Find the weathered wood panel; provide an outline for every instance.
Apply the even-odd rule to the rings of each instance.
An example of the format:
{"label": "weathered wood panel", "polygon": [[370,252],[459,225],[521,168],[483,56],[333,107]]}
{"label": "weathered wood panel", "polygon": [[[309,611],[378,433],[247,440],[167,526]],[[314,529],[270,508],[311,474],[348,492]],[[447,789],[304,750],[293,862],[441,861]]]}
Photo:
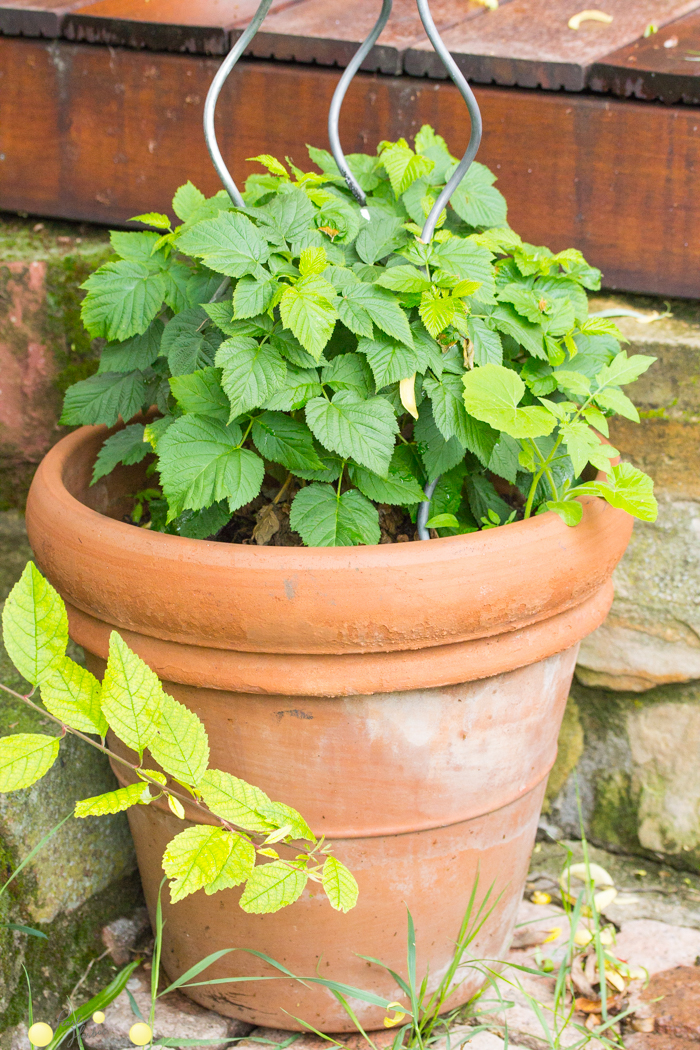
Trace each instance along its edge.
{"label": "weathered wood panel", "polygon": [[[489,87],[477,90],[486,129],[479,158],[495,169],[510,206],[510,222],[527,240],[560,249],[573,244],[605,271],[609,286],[668,295],[700,295],[700,198],[697,188],[700,154],[700,109]],[[219,188],[202,139],[201,116],[205,93],[218,63],[215,59],[104,48],[5,38],[0,41],[0,208],[115,224],[148,209],[167,210],[174,189],[189,177],[209,193]],[[265,151],[306,164],[305,142],[324,145],[327,108],[339,75],[329,70],[254,61],[241,63],[222,93],[219,116],[220,144],[235,176],[241,181],[251,169],[244,159]],[[461,98],[450,82],[360,74],[350,88],[343,113],[342,134],[347,150],[373,149],[380,139],[413,135],[424,121],[439,129],[457,153],[467,145],[468,123]]]}
{"label": "weathered wood panel", "polygon": [[64,16],[74,7],[78,7],[81,0],[21,0],[0,0],[0,34],[50,38],[59,37]]}
{"label": "weathered wood panel", "polygon": [[[577,31],[568,27],[569,18],[587,6],[582,0],[513,0],[473,23],[459,24],[444,34],[444,40],[465,75],[477,82],[580,91],[585,87],[588,68],[611,52],[640,38],[650,22],[660,26],[700,7],[700,0],[608,0],[600,7],[613,18],[610,24],[586,20]],[[406,53],[404,69],[411,75],[445,76],[444,67],[428,43],[420,43]]]}

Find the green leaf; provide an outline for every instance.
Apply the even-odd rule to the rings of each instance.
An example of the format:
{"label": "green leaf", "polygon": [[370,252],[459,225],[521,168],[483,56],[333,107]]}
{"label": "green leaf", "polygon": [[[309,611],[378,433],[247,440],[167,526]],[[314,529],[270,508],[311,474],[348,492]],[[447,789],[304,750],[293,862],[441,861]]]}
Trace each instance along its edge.
{"label": "green leaf", "polygon": [[495,177],[488,168],[477,162],[473,162],[450,199],[450,203],[460,217],[469,225],[475,227],[494,227],[505,226],[507,221],[507,205],[504,197],[493,185]]}
{"label": "green leaf", "polygon": [[546,508],[553,511],[559,515],[567,526],[572,527],[576,525],[580,522],[583,511],[583,507],[576,499],[566,501],[546,501]]}
{"label": "green leaf", "polygon": [[315,449],[323,465],[323,470],[299,470],[295,471],[296,476],[308,481],[319,481],[330,483],[337,480],[340,475],[341,468],[344,468],[345,460],[341,457],[325,449],[319,442],[315,441],[314,444]]}
{"label": "green leaf", "polygon": [[494,294],[495,288],[494,271],[491,261],[492,253],[469,238],[452,237],[435,247],[431,255],[431,264],[464,280],[481,282],[481,286],[474,292],[474,300],[490,304],[495,302]]}
{"label": "green leaf", "polygon": [[290,831],[285,840],[294,840],[303,839],[315,843],[316,839],[304,818],[293,808],[283,803],[270,801],[259,805],[259,812],[277,829],[289,827]]}
{"label": "green leaf", "polygon": [[120,418],[128,422],[143,406],[147,390],[144,375],[140,370],[128,373],[98,373],[69,387],[66,393],[60,422],[64,425],[71,426],[90,424],[103,424],[109,427],[114,426]]}
{"label": "green leaf", "polygon": [[501,365],[503,357],[503,352],[501,339],[498,333],[493,331],[480,317],[470,316],[467,323],[470,336],[474,349],[474,364],[479,367],[489,363]]}
{"label": "green leaf", "polygon": [[387,475],[398,427],[392,407],[383,397],[375,397],[364,400],[351,390],[342,390],[334,395],[331,403],[321,396],[308,402],[305,409],[306,418],[312,432],[323,445],[346,458],[351,458],[381,476]]}
{"label": "green leaf", "polygon": [[170,508],[170,520],[187,509],[198,510],[227,498],[231,512],[251,501],[259,492],[264,476],[264,463],[254,452],[240,448],[241,430],[235,423],[227,426],[215,419],[186,416],[175,421],[158,442],[159,467],[162,486]]}
{"label": "green leaf", "polygon": [[[375,325],[388,335],[412,348],[413,338],[406,315],[390,291],[370,284],[358,283],[347,287],[338,303],[338,313],[345,324],[350,310],[361,308]],[[370,324],[370,331],[356,331],[357,335],[372,335]],[[346,324],[354,331],[352,324]]]}
{"label": "green leaf", "polygon": [[435,337],[451,324],[455,316],[457,305],[455,300],[451,297],[441,297],[434,291],[423,293],[419,307],[420,317],[431,336]]}
{"label": "green leaf", "polygon": [[67,656],[63,656],[54,662],[41,682],[41,698],[46,709],[66,725],[85,733],[93,733],[105,738],[107,731],[107,722],[101,710],[101,684],[94,675]]}
{"label": "green leaf", "polygon": [[355,464],[349,464],[349,475],[353,482],[367,498],[378,503],[393,505],[412,505],[423,500],[424,496],[423,490],[415,476],[406,471],[402,472],[390,469],[388,477],[384,478]]}
{"label": "green leaf", "polygon": [[188,375],[174,376],[169,382],[172,393],[183,412],[217,419],[225,423],[229,419],[231,408],[230,403],[221,385],[221,371],[214,367],[208,367]]}
{"label": "green leaf", "polygon": [[226,501],[221,501],[199,511],[186,510],[171,522],[167,529],[168,532],[194,539],[206,539],[218,533],[232,518]]}
{"label": "green leaf", "polygon": [[275,912],[297,900],[305,888],[308,876],[306,871],[289,865],[282,861],[272,861],[271,863],[256,866],[247,882],[239,903],[243,911],[255,914],[263,914]]}
{"label": "green leaf", "polygon": [[535,357],[546,360],[547,356],[543,345],[543,331],[540,325],[533,324],[520,316],[510,304],[501,303],[491,315],[491,322],[502,332],[512,337],[515,341],[523,346]]}
{"label": "green leaf", "polygon": [[158,677],[126,644],[116,632],[112,631],[110,638],[108,659],[102,687],[102,711],[110,727],[127,746],[142,755],[153,739],[158,728],[164,694]]}
{"label": "green leaf", "polygon": [[409,265],[400,265],[388,268],[377,280],[376,284],[398,292],[421,293],[431,287],[431,280],[416,267]]}
{"label": "green leaf", "polygon": [[501,434],[497,444],[493,448],[492,452],[487,464],[489,471],[515,485],[519,466],[520,443],[506,434]]}
{"label": "green leaf", "polygon": [[503,524],[511,516],[512,509],[496,492],[492,482],[482,475],[475,474],[467,477],[466,486],[468,499],[471,510],[477,522],[488,516],[490,510]]}
{"label": "green leaf", "polygon": [[381,537],[377,509],[357,490],[349,489],[338,497],[337,492],[329,485],[314,482],[300,490],[292,502],[290,521],[291,528],[299,533],[307,546],[350,546],[358,544],[378,544]]}
{"label": "green leaf", "polygon": [[196,714],[167,694],[163,694],[160,710],[160,718],[155,736],[151,740],[148,746],[151,754],[165,772],[179,782],[192,787],[197,787],[207,769],[209,758],[209,744],[204,726]]}
{"label": "green leaf", "polygon": [[590,380],[584,375],[575,371],[563,370],[555,370],[552,374],[558,385],[561,389],[571,394],[587,397],[590,391]]}
{"label": "green leaf", "polygon": [[323,279],[315,275],[300,278],[296,285],[288,287],[284,292],[280,301],[280,313],[284,326],[292,331],[304,348],[317,360],[328,342],[335,326],[337,316],[335,303],[336,295],[334,287]]}
{"label": "green leaf", "polygon": [[[308,231],[313,222],[315,210],[305,192],[299,187],[278,184],[278,193],[261,211],[261,221],[271,221],[271,225],[290,243],[296,242]],[[269,216],[267,220],[265,213]]]}
{"label": "green leaf", "polygon": [[173,210],[177,216],[184,222],[188,220],[199,207],[204,204],[206,199],[202,193],[189,180],[184,185],[179,187],[176,192],[172,202]]}
{"label": "green leaf", "polygon": [[127,221],[134,222],[139,222],[158,228],[156,229],[167,230],[170,228],[170,220],[168,216],[162,213],[153,212],[149,212],[131,218]]}
{"label": "green leaf", "polygon": [[222,771],[208,769],[197,786],[206,804],[211,811],[228,822],[249,831],[266,833],[275,830],[275,825],[262,815],[262,810],[271,803],[269,797],[259,788]]}
{"label": "green leaf", "polygon": [[317,369],[311,368],[297,368],[288,364],[284,382],[264,405],[265,408],[281,411],[293,411],[302,408],[308,400],[322,394],[322,387],[319,381]]}
{"label": "green leaf", "polygon": [[377,260],[383,258],[406,242],[407,237],[401,218],[379,213],[375,211],[372,215],[371,221],[365,223],[361,228],[355,243],[355,249],[361,260],[370,265],[374,264]]}
{"label": "green leaf", "polygon": [[291,471],[302,470],[323,470],[323,465],[314,448],[312,433],[304,423],[293,419],[280,412],[265,411],[256,417],[252,430],[253,440],[259,452],[265,459],[280,463]]}
{"label": "green leaf", "polygon": [[160,353],[167,357],[172,375],[184,375],[212,364],[211,357],[211,349],[205,341],[204,327],[209,321],[208,313],[200,306],[187,308],[172,318],[165,327],[161,342]]}
{"label": "green leaf", "polygon": [[398,142],[390,145],[383,150],[380,157],[380,162],[384,167],[388,174],[394,194],[398,198],[418,179],[431,172],[435,162],[424,156],[415,154],[413,150],[402,140]]}
{"label": "green leaf", "polygon": [[646,474],[626,462],[611,468],[608,478],[611,484],[597,481],[574,489],[577,494],[591,493],[602,496],[614,507],[624,510],[642,520],[652,522],[656,520],[658,509],[657,502],[653,494],[653,482]]}
{"label": "green leaf", "polygon": [[110,231],[110,242],[116,254],[127,260],[142,263],[152,269],[158,269],[165,260],[163,253],[159,252],[154,255],[153,250],[160,239],[160,235],[151,231]]}
{"label": "green leaf", "polygon": [[459,528],[460,524],[456,516],[450,513],[442,513],[430,518],[426,523],[426,527],[438,529],[439,528]]}
{"label": "green leaf", "polygon": [[124,260],[113,263],[106,263],[88,277],[82,286],[88,293],[82,303],[81,316],[87,330],[94,337],[103,337],[111,341],[121,341],[145,331],[161,309],[166,287],[165,277],[142,263]]}
{"label": "green leaf", "polygon": [[27,562],[19,580],[12,589],[4,605],[2,616],[4,645],[11,660],[21,675],[33,684],[40,683],[55,663],[64,656],[68,640],[68,622],[64,604],[58,593],[42,576],[32,562]]}
{"label": "green leaf", "polygon": [[492,427],[467,413],[464,401],[464,385],[460,376],[445,373],[440,381],[429,375],[425,377],[424,387],[432,402],[433,416],[436,424],[445,439],[455,438],[478,457],[485,467],[488,463],[500,435]]}
{"label": "green leaf", "polygon": [[124,811],[139,803],[149,803],[152,799],[147,783],[140,781],[119,789],[80,801],[76,801],[74,816],[78,818],[84,818],[90,816],[102,816]]}
{"label": "green leaf", "polygon": [[201,258],[210,269],[228,276],[239,278],[249,274],[260,277],[267,276],[261,265],[270,257],[270,247],[260,231],[245,215],[221,212],[216,217],[198,223],[179,236],[178,247],[184,253]]}
{"label": "green leaf", "polygon": [[230,833],[231,842],[231,851],[228,857],[216,878],[204,886],[205,894],[210,895],[221,890],[238,886],[249,878],[253,870],[255,862],[255,847],[248,839],[238,834]]}
{"label": "green leaf", "polygon": [[60,742],[59,738],[40,734],[17,734],[0,738],[0,792],[7,792],[22,789],[30,786],[46,774],[54,763],[58,754]]}
{"label": "green leaf", "polygon": [[631,400],[620,390],[614,387],[610,387],[601,391],[595,395],[595,401],[600,407],[617,413],[638,423],[640,419],[637,409]]}
{"label": "green leaf", "polygon": [[365,354],[372,370],[377,388],[383,387],[408,377],[417,371],[418,365],[418,355],[409,347],[389,337],[384,336],[376,339],[361,338],[358,343],[358,351]]}
{"label": "green leaf", "polygon": [[142,334],[134,336],[124,342],[107,344],[102,351],[97,373],[120,372],[128,372],[138,369],[143,370],[153,364],[160,354],[160,345],[164,327],[162,322],[157,317]]}
{"label": "green leaf", "polygon": [[609,426],[606,418],[595,405],[591,404],[586,407],[583,411],[583,415],[587,422],[606,437],[609,437]]}
{"label": "green leaf", "polygon": [[598,437],[592,429],[582,420],[562,422],[560,431],[573,465],[575,475],[579,476],[590,459],[596,460],[595,454],[601,447]]}
{"label": "green leaf", "polygon": [[604,366],[596,377],[599,389],[607,385],[622,386],[634,381],[650,367],[656,361],[656,357],[645,355],[633,355],[628,358],[625,351],[620,351],[609,365]]}
{"label": "green leaf", "polygon": [[431,403],[427,398],[419,407],[419,417],[414,426],[414,436],[429,480],[433,480],[455,466],[464,459],[465,448],[454,436],[447,440],[439,430],[434,419]]}
{"label": "green leaf", "polygon": [[331,905],[334,909],[346,913],[355,906],[359,892],[356,880],[347,867],[335,857],[331,855],[325,859],[322,876],[322,884]]}
{"label": "green leaf", "polygon": [[230,401],[230,420],[263,404],[283,385],[286,375],[287,367],[279,352],[267,343],[259,344],[253,337],[235,336],[223,342],[216,353],[216,365],[222,368],[221,384]]}
{"label": "green leaf", "polygon": [[476,418],[488,423],[497,430],[502,430],[516,438],[544,436],[552,432],[556,423],[556,417],[544,407],[536,406],[517,408],[518,404],[525,392],[525,384],[515,372],[505,367],[492,364],[488,364],[466,373],[462,378],[464,386],[464,401],[468,412]]}
{"label": "green leaf", "polygon": [[363,398],[368,397],[373,390],[372,373],[365,358],[360,353],[347,353],[338,355],[322,369],[321,380],[323,384],[331,387],[334,391],[345,390],[353,390]]}
{"label": "green leaf", "polygon": [[167,877],[173,880],[169,885],[171,902],[176,903],[197,890],[216,881],[222,873],[231,853],[233,842],[233,834],[223,828],[204,825],[198,825],[188,828],[174,837],[169,844],[163,856],[162,866]]}
{"label": "green leaf", "polygon": [[144,427],[141,423],[128,426],[107,438],[103,444],[97,456],[92,477],[92,484],[112,471],[117,464],[131,465],[142,461],[152,450],[151,446],[144,440]]}
{"label": "green leaf", "polygon": [[[313,368],[318,364],[317,360],[304,349],[291,331],[282,328],[278,328],[270,333],[269,339],[272,346],[280,352],[285,359],[297,368]],[[325,359],[321,358],[319,363],[325,363]]]}
{"label": "green leaf", "polygon": [[273,278],[261,281],[247,275],[236,284],[233,299],[235,318],[248,318],[257,316],[265,312],[270,305],[277,287],[277,281]]}

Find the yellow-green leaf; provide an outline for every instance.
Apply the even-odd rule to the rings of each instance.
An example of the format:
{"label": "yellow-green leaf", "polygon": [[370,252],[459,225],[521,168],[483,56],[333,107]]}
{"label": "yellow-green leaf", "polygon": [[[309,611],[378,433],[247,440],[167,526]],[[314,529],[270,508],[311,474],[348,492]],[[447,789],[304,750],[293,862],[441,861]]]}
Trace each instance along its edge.
{"label": "yellow-green leaf", "polygon": [[260,803],[257,808],[260,814],[277,828],[288,827],[292,830],[289,836],[292,840],[304,839],[315,843],[316,838],[303,817],[294,809],[283,803],[276,802]]}
{"label": "yellow-green leaf", "polygon": [[169,844],[163,856],[163,869],[167,877],[173,880],[169,885],[171,901],[175,903],[201,888],[214,882],[222,872],[232,850],[233,840],[232,833],[221,828],[204,825],[197,825],[187,829],[176,836]]}
{"label": "yellow-green leaf", "polygon": [[7,792],[22,789],[30,786],[42,777],[51,768],[58,754],[60,739],[42,734],[18,734],[0,738],[0,792]]}
{"label": "yellow-green leaf", "polygon": [[53,664],[41,684],[41,698],[47,710],[69,727],[84,732],[97,734],[102,737],[106,735],[108,724],[101,710],[101,685],[95,676],[65,655]]}
{"label": "yellow-green leaf", "polygon": [[99,816],[116,813],[126,810],[139,803],[148,804],[152,799],[147,783],[139,782],[117,789],[117,790],[76,802],[74,815],[78,818],[84,818],[90,816]]}
{"label": "yellow-green leaf", "polygon": [[33,684],[37,684],[55,661],[64,655],[68,639],[68,623],[64,605],[56,590],[45,580],[32,562],[27,562],[19,581],[14,586],[4,605],[2,618],[4,643],[10,657],[20,674]]}
{"label": "yellow-green leaf", "polygon": [[275,830],[277,826],[263,815],[264,807],[272,805],[271,800],[262,790],[225,772],[211,769],[206,771],[198,786],[206,804],[212,812],[235,825],[250,831],[267,832]]}
{"label": "yellow-green leaf", "polygon": [[164,694],[160,682],[155,674],[126,644],[116,632],[111,632],[109,654],[102,690],[102,709],[109,725],[121,740],[130,748],[141,754],[153,739],[159,726],[161,708]]}
{"label": "yellow-green leaf", "polygon": [[241,909],[249,913],[260,914],[275,912],[297,900],[305,888],[308,877],[307,872],[280,860],[255,867],[247,883],[240,900]]}
{"label": "yellow-green leaf", "polygon": [[163,694],[160,712],[160,722],[156,734],[148,746],[152,755],[165,771],[181,783],[196,786],[206,771],[209,759],[209,746],[206,731],[200,719],[191,711],[168,695]]}
{"label": "yellow-green leaf", "polygon": [[219,874],[214,881],[205,886],[205,894],[210,895],[220,890],[237,886],[248,879],[253,870],[255,862],[255,849],[252,843],[246,838],[237,834],[229,834],[232,841],[231,851]]}
{"label": "yellow-green leaf", "polygon": [[354,877],[347,867],[335,857],[331,855],[325,859],[322,875],[322,884],[331,905],[336,910],[347,912],[355,906],[358,895],[358,886]]}

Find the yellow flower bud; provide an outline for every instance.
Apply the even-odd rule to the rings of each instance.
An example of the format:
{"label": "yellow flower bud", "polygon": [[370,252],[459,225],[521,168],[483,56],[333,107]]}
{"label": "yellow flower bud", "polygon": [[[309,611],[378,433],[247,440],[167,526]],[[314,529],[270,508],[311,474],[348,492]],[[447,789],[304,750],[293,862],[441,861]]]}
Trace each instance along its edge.
{"label": "yellow flower bud", "polygon": [[42,1048],[48,1046],[52,1040],[54,1035],[53,1031],[49,1025],[43,1022],[36,1022],[28,1029],[28,1036],[30,1043],[34,1046]]}
{"label": "yellow flower bud", "polygon": [[129,1038],[133,1044],[140,1047],[145,1046],[152,1040],[153,1034],[150,1026],[142,1022],[138,1022],[131,1026],[129,1033]]}

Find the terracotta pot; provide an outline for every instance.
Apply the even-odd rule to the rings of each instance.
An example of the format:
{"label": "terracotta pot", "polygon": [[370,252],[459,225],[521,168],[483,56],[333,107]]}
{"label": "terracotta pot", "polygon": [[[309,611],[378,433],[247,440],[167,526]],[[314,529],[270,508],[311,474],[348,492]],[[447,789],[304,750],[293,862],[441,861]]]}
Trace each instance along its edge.
{"label": "terracotta pot", "polygon": [[[236,546],[151,533],[121,522],[126,494],[139,487],[139,468],[125,468],[90,489],[88,479],[105,430],[85,427],[62,440],[44,459],[33,483],[27,509],[28,531],[38,565],[67,601],[72,637],[84,647],[91,667],[103,669],[111,630],[116,629],[163,679],[166,690],[200,714],[209,732],[212,765],[243,777],[301,811],[317,835],[325,834],[359,880],[360,902],[349,915],[335,914],[313,883],[296,904],[272,916],[248,916],[237,907],[237,889],[210,896],[200,892],[165,910],[164,967],[173,979],[211,951],[232,947],[262,950],[301,976],[318,972],[395,999],[396,987],[383,970],[357,957],[370,954],[405,974],[406,904],[416,923],[419,976],[430,965],[432,987],[445,971],[476,875],[480,900],[492,884],[501,898],[475,943],[476,956],[496,958],[508,949],[580,639],[602,623],[612,599],[611,573],[627,546],[633,519],[595,498],[585,497],[582,523],[570,529],[552,512],[495,530],[419,543],[331,549]],[[352,1026],[329,991],[284,980],[193,989],[192,998],[225,1014],[268,1026],[297,1027],[292,1014],[324,1031],[344,1031]],[[129,811],[147,902],[153,912],[164,846],[184,825],[159,804]],[[256,958],[237,951],[210,968],[203,978],[274,972]],[[381,1028],[384,1010],[355,1003],[363,1025]],[[482,979],[471,970],[452,1004],[468,999]]]}

